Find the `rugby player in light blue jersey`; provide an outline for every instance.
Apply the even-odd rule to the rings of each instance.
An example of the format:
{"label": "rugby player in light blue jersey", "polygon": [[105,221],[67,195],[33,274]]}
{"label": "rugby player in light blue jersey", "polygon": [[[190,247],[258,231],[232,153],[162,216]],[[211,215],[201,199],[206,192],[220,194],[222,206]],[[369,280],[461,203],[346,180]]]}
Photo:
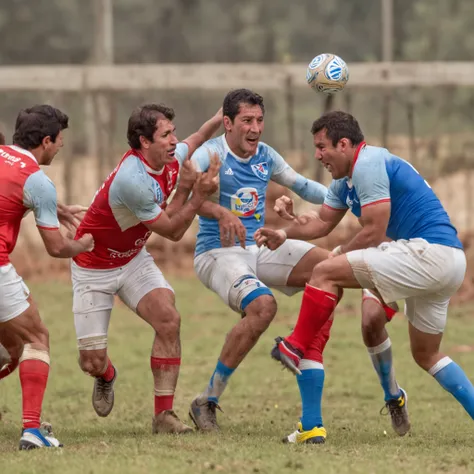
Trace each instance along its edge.
{"label": "rugby player in light blue jersey", "polygon": [[[246,88],[229,92],[225,98],[223,106],[225,134],[208,141],[194,153],[191,159],[199,171],[207,171],[210,154],[217,154],[221,161],[219,190],[201,209],[195,257],[195,270],[202,283],[220,296],[229,307],[244,316],[228,334],[207,388],[192,401],[190,415],[199,430],[208,431],[217,430],[216,408],[229,378],[258,340],[275,316],[278,307],[269,286],[289,295],[302,290],[309,279],[313,266],[327,258],[329,252],[302,241],[289,240],[275,252],[257,246],[252,235],[264,225],[266,192],[270,180],[289,188],[304,199],[315,204],[322,204],[328,190],[322,185],[295,172],[274,149],[260,141],[264,126],[264,107],[262,97]],[[321,416],[321,398],[324,380],[322,353],[328,339],[332,321],[330,320],[314,340],[303,364],[303,373],[298,382],[303,400],[302,435],[296,440],[285,438],[288,442],[324,443],[326,435]],[[371,318],[367,325],[368,331],[383,341],[387,338],[384,327],[387,318],[381,304],[371,299],[364,302],[365,314]]]}
{"label": "rugby player in light blue jersey", "polygon": [[412,354],[417,364],[435,378],[442,387],[452,394],[474,419],[474,387],[461,368],[446,355],[440,352],[440,346],[446,323],[449,301],[463,283],[466,267],[466,260],[462,245],[446,211],[429,185],[410,163],[392,154],[386,149],[367,145],[358,123],[352,115],[342,112],[330,112],[314,122],[312,129],[317,158],[332,175],[333,180],[320,213],[303,225],[294,224],[283,230],[259,229],[255,236],[258,244],[277,250],[288,238],[307,240],[322,237],[334,229],[349,208],[358,217],[363,227],[348,243],[334,249],[329,259],[315,266],[311,279],[306,287],[297,324],[291,336],[277,342],[271,355],[295,373],[299,372],[298,366],[315,335],[323,328],[338,302],[338,294],[342,288],[363,288],[377,290],[386,303],[405,299],[405,312],[409,322],[409,334]]}

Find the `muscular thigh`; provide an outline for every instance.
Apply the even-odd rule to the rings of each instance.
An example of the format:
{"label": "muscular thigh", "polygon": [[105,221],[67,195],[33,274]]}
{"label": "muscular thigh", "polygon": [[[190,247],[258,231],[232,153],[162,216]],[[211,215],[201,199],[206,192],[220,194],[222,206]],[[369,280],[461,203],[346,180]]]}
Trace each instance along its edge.
{"label": "muscular thigh", "polygon": [[120,277],[119,282],[119,289],[117,293],[120,298],[132,311],[137,312],[137,308],[140,302],[146,295],[155,290],[163,290],[165,294],[169,293],[174,301],[174,293],[173,289],[155,263],[151,255],[147,251],[142,251],[132,263]]}
{"label": "muscular thigh", "polygon": [[442,294],[446,292],[451,295],[461,283],[464,276],[465,266],[464,254],[458,249],[431,244],[422,239],[413,239],[409,241],[396,241],[383,244],[377,247],[347,253],[347,258],[358,281],[363,288],[377,288],[386,304],[397,300],[437,293]]}
{"label": "muscular thigh", "polygon": [[235,311],[239,312],[243,311],[244,307],[261,294],[271,294],[265,283],[258,278],[256,270],[257,266],[257,258],[258,250],[256,246],[251,246],[244,249],[238,247],[217,249],[206,252],[198,256],[195,260],[195,270],[198,277],[205,286],[218,294],[225,304],[229,306]]}
{"label": "muscular thigh", "polygon": [[84,350],[101,349],[106,345],[106,337],[110,320],[111,313],[114,301],[114,296],[117,290],[118,275],[121,269],[105,270],[93,270],[80,267],[73,263],[71,268],[71,272],[73,288],[73,309],[76,334],[78,340],[86,340],[92,345]]}
{"label": "muscular thigh", "polygon": [[273,252],[266,247],[262,247],[259,253],[257,263],[257,276],[263,283],[284,293],[290,295],[302,290],[310,278],[314,266],[326,257],[328,252],[326,250],[320,249],[307,242],[295,240],[288,240],[280,247]]}

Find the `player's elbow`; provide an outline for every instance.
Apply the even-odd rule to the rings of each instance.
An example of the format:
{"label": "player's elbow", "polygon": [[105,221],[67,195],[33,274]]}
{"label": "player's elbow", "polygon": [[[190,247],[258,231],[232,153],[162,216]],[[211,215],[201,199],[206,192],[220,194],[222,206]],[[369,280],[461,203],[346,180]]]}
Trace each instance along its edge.
{"label": "player's elbow", "polygon": [[46,246],[47,253],[52,257],[57,258],[63,257],[62,256],[64,252],[64,247],[63,245],[53,244],[54,245],[50,245]]}
{"label": "player's elbow", "polygon": [[376,226],[372,226],[369,228],[367,228],[366,235],[367,247],[376,247],[386,240],[386,229],[382,227]]}

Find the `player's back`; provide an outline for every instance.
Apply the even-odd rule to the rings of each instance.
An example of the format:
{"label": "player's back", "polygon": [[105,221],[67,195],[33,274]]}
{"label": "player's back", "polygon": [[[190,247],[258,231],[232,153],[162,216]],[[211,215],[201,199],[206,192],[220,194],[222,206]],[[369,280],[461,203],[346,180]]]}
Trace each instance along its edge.
{"label": "player's back", "polygon": [[0,265],[4,265],[9,262],[8,255],[13,251],[19,232],[21,221],[28,209],[25,203],[24,186],[29,176],[41,170],[32,154],[22,149],[15,146],[0,146]]}
{"label": "player's back", "polygon": [[[391,213],[387,231],[387,235],[394,240],[405,239],[422,238],[432,243],[462,248],[462,245],[457,236],[457,232],[439,199],[426,181],[411,164],[383,148],[368,146],[361,152],[354,168],[353,181],[355,188],[361,188],[360,183],[365,180],[372,180],[378,169],[385,169],[389,184],[389,195],[391,206]],[[369,196],[359,195],[362,207]],[[383,162],[382,166],[378,168],[378,162]],[[377,186],[373,186],[377,193]],[[379,182],[383,182],[382,176]]]}

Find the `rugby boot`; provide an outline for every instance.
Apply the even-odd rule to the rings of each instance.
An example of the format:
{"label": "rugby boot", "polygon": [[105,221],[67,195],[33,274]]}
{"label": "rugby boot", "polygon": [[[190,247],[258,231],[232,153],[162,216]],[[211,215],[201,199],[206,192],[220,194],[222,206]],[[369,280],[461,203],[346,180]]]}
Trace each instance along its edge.
{"label": "rugby boot", "polygon": [[92,404],[97,414],[102,417],[105,417],[109,415],[114,405],[114,391],[113,387],[117,377],[117,370],[114,366],[114,377],[110,382],[106,382],[103,378],[99,377],[95,378],[93,391],[92,398]]}
{"label": "rugby boot", "polygon": [[192,428],[187,425],[180,420],[173,410],[166,410],[154,416],[152,422],[152,434],[164,433],[185,434],[193,431]]}
{"label": "rugby boot", "polygon": [[219,430],[219,426],[217,422],[216,409],[222,411],[219,405],[213,401],[199,401],[200,395],[192,401],[189,412],[190,417],[194,423],[198,430],[209,432]]}
{"label": "rugby boot", "polygon": [[387,410],[391,417],[392,425],[394,430],[398,435],[403,436],[409,431],[411,426],[410,424],[407,406],[408,397],[406,391],[400,388],[401,394],[399,397],[386,401],[385,406],[381,409],[380,414],[387,414]]}
{"label": "rugby boot", "polygon": [[312,429],[307,431],[303,431],[301,422],[297,422],[298,429],[292,433],[286,436],[282,439],[283,443],[288,444],[324,444],[326,439],[327,433],[324,427],[315,427]]}

